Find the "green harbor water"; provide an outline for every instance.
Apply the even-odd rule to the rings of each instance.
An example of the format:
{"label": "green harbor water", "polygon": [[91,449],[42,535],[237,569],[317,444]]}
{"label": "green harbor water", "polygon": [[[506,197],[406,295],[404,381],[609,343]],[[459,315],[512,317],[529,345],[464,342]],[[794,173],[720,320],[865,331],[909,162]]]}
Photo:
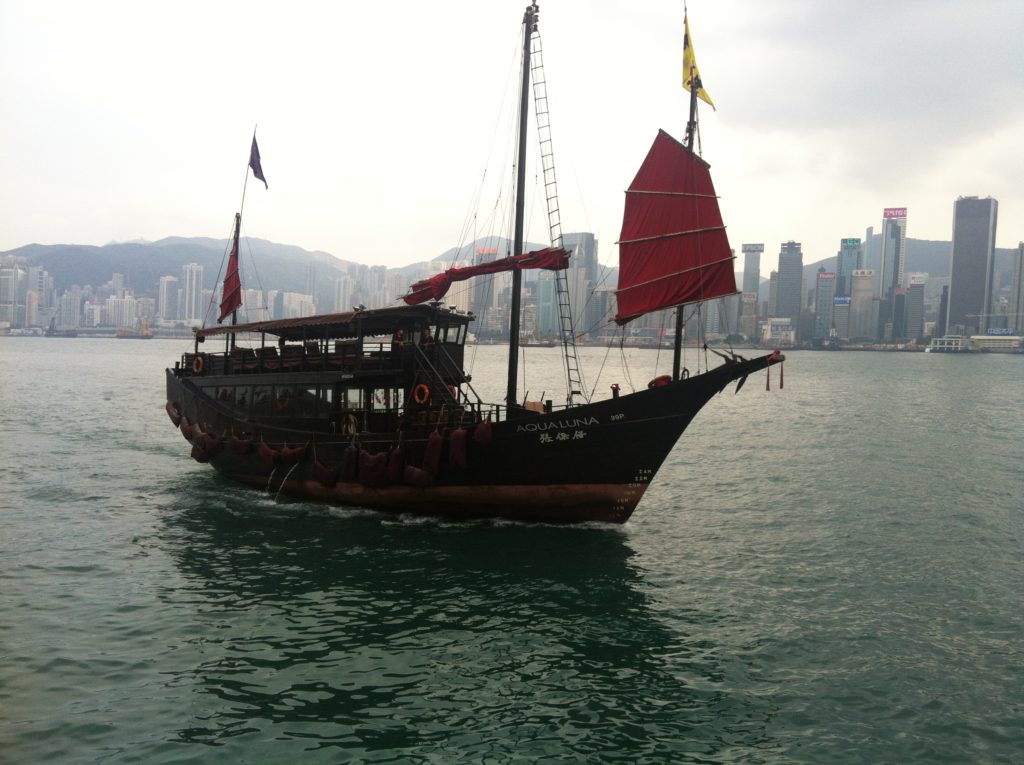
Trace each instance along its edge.
{"label": "green harbor water", "polygon": [[[186,347],[181,342],[0,337],[0,763],[1020,763],[1024,749],[1024,356],[795,352],[785,364],[785,388],[759,377],[714,399],[684,435],[628,524],[566,527],[489,521],[460,524],[294,502],[233,485],[188,457],[188,446],[165,415],[163,371]],[[632,350],[624,372],[616,351],[582,349],[588,381],[604,366],[599,387],[641,385],[671,363],[666,352]],[[557,349],[526,349],[524,389],[552,394],[561,369]],[[472,351],[474,381],[504,383],[505,347]]]}

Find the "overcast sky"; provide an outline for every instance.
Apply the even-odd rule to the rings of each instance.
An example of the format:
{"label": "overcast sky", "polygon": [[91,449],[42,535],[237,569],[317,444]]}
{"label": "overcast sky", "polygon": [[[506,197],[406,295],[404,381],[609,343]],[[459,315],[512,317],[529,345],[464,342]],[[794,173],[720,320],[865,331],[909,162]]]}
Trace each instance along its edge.
{"label": "overcast sky", "polygon": [[[0,0],[0,251],[34,242],[94,244],[177,235],[227,237],[240,202],[253,127],[257,129],[269,191],[250,180],[246,191],[244,233],[369,264],[397,266],[428,258],[481,234],[505,234],[522,0],[446,0],[442,2],[147,2]],[[701,108],[703,158],[710,162],[732,246],[763,241],[762,275],[775,267],[781,241],[802,241],[805,263],[834,255],[841,239],[880,225],[883,207],[908,207],[908,236],[949,240],[953,203],[958,195],[992,196],[1000,201],[998,246],[1011,247],[1024,237],[1024,2],[1012,0],[868,0],[846,3],[805,0],[689,0],[690,27],[703,80],[718,109]],[[540,17],[563,230],[596,232],[603,262],[614,262],[623,195],[659,127],[682,139],[688,102],[680,81],[684,3],[678,0],[543,0]],[[547,241],[541,202],[529,203],[531,241]]]}

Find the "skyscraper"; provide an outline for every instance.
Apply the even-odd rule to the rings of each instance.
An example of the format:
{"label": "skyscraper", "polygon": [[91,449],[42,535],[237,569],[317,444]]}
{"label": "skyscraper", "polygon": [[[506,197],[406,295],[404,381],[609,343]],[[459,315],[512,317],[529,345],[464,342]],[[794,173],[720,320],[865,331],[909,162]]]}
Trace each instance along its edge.
{"label": "skyscraper", "polygon": [[761,243],[752,243],[750,244],[743,244],[741,249],[744,256],[744,264],[742,292],[747,293],[758,293],[760,282],[760,260],[765,246]]}
{"label": "skyscraper", "polygon": [[994,198],[958,197],[954,205],[954,213],[948,314],[945,335],[960,334],[968,336],[986,331],[991,305],[996,228],[997,224],[998,202]]}
{"label": "skyscraper", "polygon": [[803,281],[802,270],[803,266],[801,244],[791,240],[781,246],[779,257],[778,282],[775,311],[775,317],[790,317],[793,321],[793,326],[797,325],[802,305],[802,287]]}
{"label": "skyscraper", "polygon": [[597,304],[589,300],[598,282],[598,241],[592,232],[575,232],[562,234],[562,247],[571,253],[570,268],[566,275],[575,330],[579,332],[593,332],[601,322],[602,316],[596,313]]}
{"label": "skyscraper", "polygon": [[182,288],[183,292],[181,305],[179,306],[180,318],[187,322],[201,322],[203,314],[202,296],[203,292],[203,266],[193,262],[183,266]]}
{"label": "skyscraper", "polygon": [[177,303],[178,289],[178,279],[173,276],[163,276],[159,278],[158,291],[158,297],[157,318],[161,321],[174,321],[178,316],[178,307]]}
{"label": "skyscraper", "polygon": [[858,269],[852,272],[849,334],[851,339],[868,340],[875,340],[877,332],[877,310],[878,302],[874,295],[875,273],[873,269]]}
{"label": "skyscraper", "polygon": [[881,281],[878,295],[882,300],[891,299],[893,293],[896,288],[902,286],[905,267],[907,208],[884,208],[883,216],[881,266]]}
{"label": "skyscraper", "polygon": [[830,336],[833,323],[833,311],[837,280],[837,273],[825,271],[823,267],[817,273],[815,292],[815,321],[813,338],[826,338]]}
{"label": "skyscraper", "polygon": [[924,336],[924,292],[927,274],[921,273],[910,273],[908,277],[908,282],[906,306],[905,338],[920,341]]}
{"label": "skyscraper", "polygon": [[1009,308],[1009,325],[1014,328],[1018,335],[1024,334],[1024,242],[1020,242],[1015,257],[1015,265],[1011,285],[1011,300]]}
{"label": "skyscraper", "polygon": [[836,276],[836,295],[849,297],[851,287],[852,271],[863,268],[861,239],[857,238],[843,238],[837,255]]}

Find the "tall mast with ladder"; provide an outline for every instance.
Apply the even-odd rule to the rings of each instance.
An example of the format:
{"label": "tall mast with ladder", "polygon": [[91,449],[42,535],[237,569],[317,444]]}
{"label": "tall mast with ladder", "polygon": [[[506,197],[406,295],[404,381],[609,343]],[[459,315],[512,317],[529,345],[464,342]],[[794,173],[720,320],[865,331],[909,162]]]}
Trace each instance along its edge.
{"label": "tall mast with ladder", "polygon": [[[525,196],[525,167],[526,137],[529,104],[531,37],[537,26],[538,6],[533,2],[525,11],[523,22],[523,49],[518,138],[518,148],[516,164],[517,174],[514,230],[513,256],[523,252]],[[517,400],[517,385],[522,281],[522,272],[516,268],[512,273],[512,286],[510,320],[508,375],[506,403],[510,407],[515,405]]]}

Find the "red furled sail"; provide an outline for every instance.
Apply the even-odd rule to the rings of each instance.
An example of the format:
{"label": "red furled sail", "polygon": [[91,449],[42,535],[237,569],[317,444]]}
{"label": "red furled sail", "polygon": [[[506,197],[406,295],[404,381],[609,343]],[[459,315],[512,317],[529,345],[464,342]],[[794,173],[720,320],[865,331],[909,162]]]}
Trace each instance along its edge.
{"label": "red furled sail", "polygon": [[737,293],[732,255],[707,164],[664,131],[659,131],[640,169],[626,193],[625,210],[619,245],[620,263],[616,323],[623,324],[653,311]]}
{"label": "red furled sail", "polygon": [[568,267],[569,252],[561,248],[546,248],[541,250],[471,266],[450,269],[427,279],[419,281],[411,286],[410,293],[403,298],[408,305],[415,305],[428,301],[441,299],[455,281],[463,281],[475,276],[524,269],[562,270]]}
{"label": "red furled sail", "polygon": [[242,304],[241,293],[241,287],[238,262],[240,215],[236,213],[235,229],[225,277],[223,286],[218,323],[222,323],[224,319],[230,315]]}

